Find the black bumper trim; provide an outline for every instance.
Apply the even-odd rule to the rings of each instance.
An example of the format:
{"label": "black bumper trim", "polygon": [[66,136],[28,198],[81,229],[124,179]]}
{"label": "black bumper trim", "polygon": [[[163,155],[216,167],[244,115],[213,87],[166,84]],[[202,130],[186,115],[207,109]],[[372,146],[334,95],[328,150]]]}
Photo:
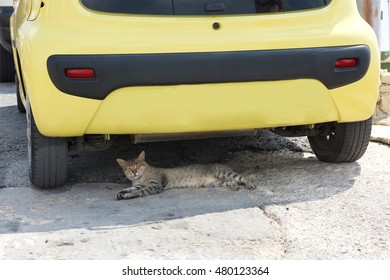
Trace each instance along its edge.
{"label": "black bumper trim", "polygon": [[[367,72],[370,62],[370,49],[364,45],[353,46],[295,49],[254,51],[191,53],[154,54],[99,55],[54,55],[48,58],[47,64],[49,75],[54,85],[61,91],[68,94],[83,97],[102,100],[115,90],[123,87],[219,83],[291,80],[296,79],[315,79],[320,81],[329,89],[340,87],[360,80]],[[96,75],[94,79],[70,79],[66,77],[65,70],[74,68],[94,68]],[[359,61],[355,67],[343,69],[335,69],[335,61],[344,58],[355,58]]]}

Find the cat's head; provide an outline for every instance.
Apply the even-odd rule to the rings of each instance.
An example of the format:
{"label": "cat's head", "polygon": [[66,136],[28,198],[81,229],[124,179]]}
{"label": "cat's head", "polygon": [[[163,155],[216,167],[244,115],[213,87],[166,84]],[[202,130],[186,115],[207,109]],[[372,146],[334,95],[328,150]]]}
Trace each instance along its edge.
{"label": "cat's head", "polygon": [[140,178],[143,174],[145,170],[149,165],[146,163],[145,158],[145,153],[143,150],[138,157],[127,161],[122,159],[117,159],[118,164],[119,164],[127,178],[132,181]]}

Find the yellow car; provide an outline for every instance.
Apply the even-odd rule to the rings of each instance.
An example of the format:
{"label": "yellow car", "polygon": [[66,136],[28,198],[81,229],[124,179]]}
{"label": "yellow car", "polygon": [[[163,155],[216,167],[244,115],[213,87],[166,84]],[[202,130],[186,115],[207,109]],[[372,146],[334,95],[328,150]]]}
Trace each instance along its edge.
{"label": "yellow car", "polygon": [[319,160],[330,162],[348,162],[358,160],[366,150],[371,128],[371,119],[377,100],[379,77],[379,53],[374,32],[359,15],[355,0],[88,0],[18,0],[11,21],[11,30],[17,73],[20,101],[26,109],[31,182],[36,186],[47,188],[65,184],[67,177],[68,149],[104,149],[115,134],[129,134],[137,142],[254,133],[259,128],[270,128],[277,133],[287,136],[308,136],[313,150]]}

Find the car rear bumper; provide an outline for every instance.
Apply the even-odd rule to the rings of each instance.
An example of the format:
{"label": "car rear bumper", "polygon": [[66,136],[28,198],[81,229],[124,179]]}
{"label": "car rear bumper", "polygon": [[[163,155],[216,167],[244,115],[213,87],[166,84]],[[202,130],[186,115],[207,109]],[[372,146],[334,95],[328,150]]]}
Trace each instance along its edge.
{"label": "car rear bumper", "polygon": [[[312,79],[320,81],[327,89],[332,89],[350,84],[359,80],[366,74],[370,64],[370,50],[366,45],[353,46],[297,49],[282,50],[223,52],[191,53],[160,54],[108,55],[54,55],[49,58],[47,64],[50,77],[54,85],[61,91],[68,94],[81,97],[103,100],[113,91],[124,87],[139,86],[183,85],[192,84],[229,83],[265,81],[277,81],[299,79]],[[94,73],[93,77],[87,78],[68,78],[65,73],[68,69],[92,69]],[[343,59],[353,59],[357,61],[356,65],[340,69],[336,68],[336,61]]]}
{"label": "car rear bumper", "polygon": [[370,86],[358,82],[342,87],[330,90],[317,80],[309,79],[280,81],[186,85],[125,87],[114,91],[104,100],[88,99],[61,93],[53,86],[47,86],[38,99],[34,100],[35,112],[34,117],[39,120],[38,128],[45,136],[80,136],[86,134],[143,134],[199,132],[236,130],[322,123],[332,121],[347,122],[367,119],[372,115],[377,97]]}

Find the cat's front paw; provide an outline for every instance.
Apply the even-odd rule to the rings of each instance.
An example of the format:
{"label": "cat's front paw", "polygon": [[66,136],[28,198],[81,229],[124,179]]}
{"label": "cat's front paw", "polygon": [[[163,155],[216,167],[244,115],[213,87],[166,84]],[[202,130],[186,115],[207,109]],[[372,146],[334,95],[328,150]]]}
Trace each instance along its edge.
{"label": "cat's front paw", "polygon": [[247,189],[250,190],[256,189],[256,185],[249,183],[251,184],[247,183],[246,186]]}
{"label": "cat's front paw", "polygon": [[240,190],[241,186],[238,184],[233,184],[229,187],[233,190],[236,191]]}

